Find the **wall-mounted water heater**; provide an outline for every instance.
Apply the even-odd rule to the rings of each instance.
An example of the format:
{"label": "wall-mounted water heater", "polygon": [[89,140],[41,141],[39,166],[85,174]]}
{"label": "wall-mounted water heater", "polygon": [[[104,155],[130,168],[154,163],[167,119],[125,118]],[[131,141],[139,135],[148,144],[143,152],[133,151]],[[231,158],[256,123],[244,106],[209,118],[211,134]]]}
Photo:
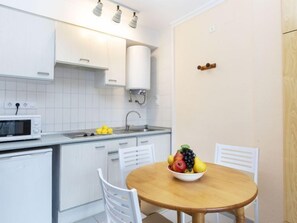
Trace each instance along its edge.
{"label": "wall-mounted water heater", "polygon": [[135,102],[141,105],[145,103],[146,99],[146,91],[150,89],[150,84],[151,62],[151,51],[149,47],[137,45],[135,46],[131,46],[127,48],[127,52],[126,81],[126,88],[130,93],[130,102],[132,102],[132,95],[143,95],[143,101],[135,100]]}

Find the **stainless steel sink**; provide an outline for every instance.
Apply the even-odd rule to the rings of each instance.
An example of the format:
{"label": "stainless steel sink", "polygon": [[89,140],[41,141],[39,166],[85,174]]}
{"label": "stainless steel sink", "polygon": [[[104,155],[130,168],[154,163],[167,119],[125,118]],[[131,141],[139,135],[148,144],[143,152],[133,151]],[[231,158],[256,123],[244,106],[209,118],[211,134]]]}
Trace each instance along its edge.
{"label": "stainless steel sink", "polygon": [[133,129],[133,127],[128,130],[127,130],[124,128],[114,129],[114,134],[121,134],[138,133],[144,132],[159,131],[163,129],[158,128],[154,128],[146,126],[142,127],[134,127]]}

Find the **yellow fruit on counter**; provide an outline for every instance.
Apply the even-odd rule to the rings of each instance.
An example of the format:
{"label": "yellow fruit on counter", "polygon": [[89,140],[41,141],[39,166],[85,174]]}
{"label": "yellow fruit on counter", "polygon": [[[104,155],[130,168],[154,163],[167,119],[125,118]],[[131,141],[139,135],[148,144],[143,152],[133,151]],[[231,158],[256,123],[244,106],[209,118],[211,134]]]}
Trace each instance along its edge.
{"label": "yellow fruit on counter", "polygon": [[108,128],[107,131],[108,134],[112,134],[113,133],[113,129],[112,128]]}
{"label": "yellow fruit on counter", "polygon": [[104,129],[108,129],[108,126],[107,125],[104,125],[101,127],[104,131]]}
{"label": "yellow fruit on counter", "polygon": [[108,130],[106,129],[102,129],[101,135],[102,134],[107,134],[108,132]]}
{"label": "yellow fruit on counter", "polygon": [[169,165],[172,165],[174,161],[174,156],[173,155],[169,155],[167,161]]}
{"label": "yellow fruit on counter", "polygon": [[102,134],[102,128],[97,128],[96,130],[96,134]]}
{"label": "yellow fruit on counter", "polygon": [[206,165],[203,161],[202,161],[196,156],[194,160],[194,165],[193,169],[195,173],[198,173],[206,171],[207,166]]}

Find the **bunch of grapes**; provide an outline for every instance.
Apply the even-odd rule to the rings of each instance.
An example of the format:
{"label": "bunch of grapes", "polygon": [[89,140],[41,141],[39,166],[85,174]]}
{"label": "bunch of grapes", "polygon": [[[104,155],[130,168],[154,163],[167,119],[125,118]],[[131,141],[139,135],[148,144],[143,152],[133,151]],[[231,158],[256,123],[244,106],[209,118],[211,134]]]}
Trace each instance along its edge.
{"label": "bunch of grapes", "polygon": [[186,164],[188,171],[192,171],[192,169],[194,165],[194,160],[196,155],[195,154],[190,148],[186,147],[182,147],[181,152],[183,155],[183,159]]}

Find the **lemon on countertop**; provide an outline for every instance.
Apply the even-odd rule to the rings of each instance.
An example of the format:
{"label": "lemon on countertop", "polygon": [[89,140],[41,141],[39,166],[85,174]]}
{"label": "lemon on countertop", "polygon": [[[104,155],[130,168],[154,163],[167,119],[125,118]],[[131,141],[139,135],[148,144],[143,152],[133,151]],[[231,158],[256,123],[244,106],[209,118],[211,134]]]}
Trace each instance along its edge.
{"label": "lemon on countertop", "polygon": [[102,129],[101,135],[102,134],[108,134],[107,129]]}
{"label": "lemon on countertop", "polygon": [[100,128],[104,129],[108,129],[108,126],[106,125],[104,125]]}
{"label": "lemon on countertop", "polygon": [[101,134],[102,132],[102,128],[97,128],[96,130],[96,134]]}

